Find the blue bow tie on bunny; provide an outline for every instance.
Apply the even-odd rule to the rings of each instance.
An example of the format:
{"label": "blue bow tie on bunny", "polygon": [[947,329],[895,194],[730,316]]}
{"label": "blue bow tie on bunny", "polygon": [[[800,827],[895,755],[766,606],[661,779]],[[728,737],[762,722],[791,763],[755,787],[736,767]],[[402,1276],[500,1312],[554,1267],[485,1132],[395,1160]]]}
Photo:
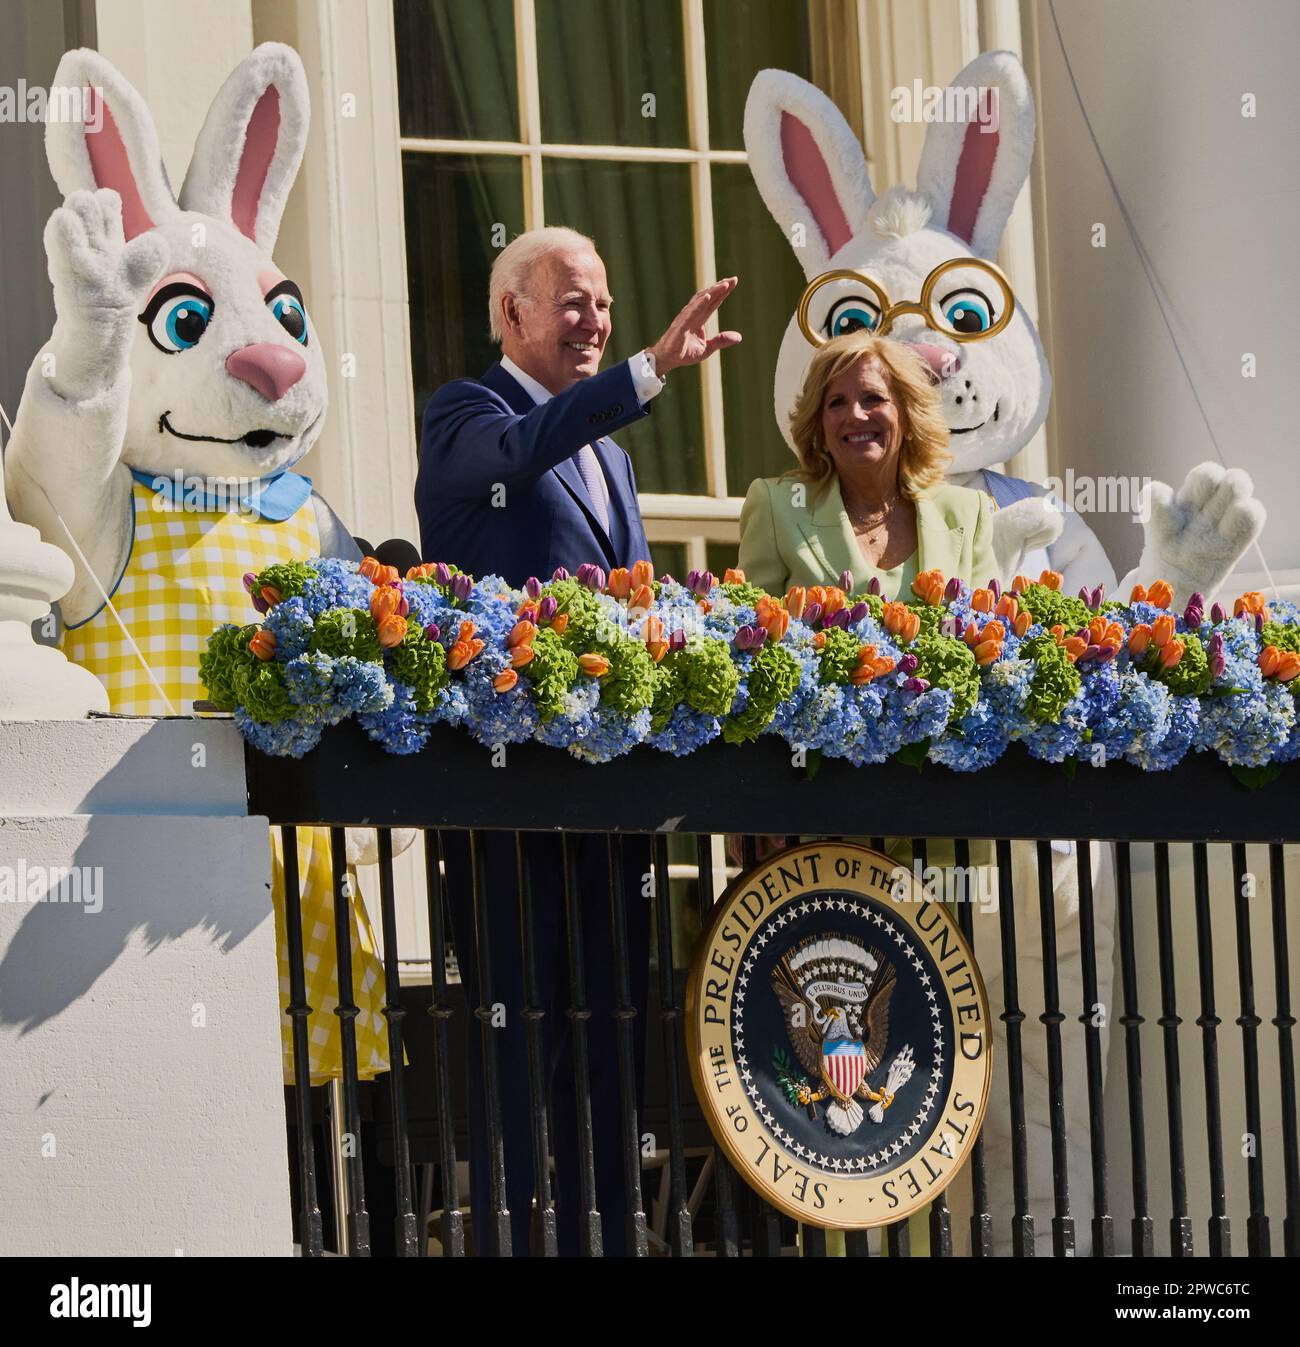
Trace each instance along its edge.
{"label": "blue bow tie on bunny", "polygon": [[171,477],[130,469],[135,480],[178,506],[191,509],[218,510],[230,508],[233,500],[242,511],[272,522],[282,522],[292,517],[312,496],[312,479],[287,470],[251,482],[248,489],[234,493],[211,489],[206,479]]}

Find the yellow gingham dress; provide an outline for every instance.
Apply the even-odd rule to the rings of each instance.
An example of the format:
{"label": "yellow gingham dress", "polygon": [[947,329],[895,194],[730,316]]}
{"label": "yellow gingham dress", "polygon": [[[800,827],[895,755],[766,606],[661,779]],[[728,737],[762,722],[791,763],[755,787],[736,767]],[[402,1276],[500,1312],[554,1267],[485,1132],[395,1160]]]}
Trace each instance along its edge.
{"label": "yellow gingham dress", "polygon": [[[320,544],[310,497],[291,517],[279,523],[239,510],[188,510],[133,478],[134,531],[130,557],[111,600],[176,713],[187,714],[206,693],[198,677],[198,662],[209,635],[223,622],[245,625],[256,617],[241,578],[276,562],[317,556]],[[306,996],[314,1011],[308,1018],[311,1081],[316,1085],[342,1074],[339,1020],[335,1014],[337,977],[330,843],[327,829],[298,829],[298,846]],[[112,711],[123,715],[162,716],[169,712],[107,607],[63,634],[64,654],[97,676],[108,691]],[[359,1077],[366,1080],[388,1069],[387,1031],[381,1008],[385,981],[375,938],[353,871],[349,871],[357,900],[349,904],[354,999],[360,1010],[355,1020]],[[290,989],[285,932],[283,868],[279,833],[272,830],[273,898],[281,1003],[289,1004]],[[281,1023],[282,1062],[285,1082],[293,1084],[292,1025],[286,1014]]]}

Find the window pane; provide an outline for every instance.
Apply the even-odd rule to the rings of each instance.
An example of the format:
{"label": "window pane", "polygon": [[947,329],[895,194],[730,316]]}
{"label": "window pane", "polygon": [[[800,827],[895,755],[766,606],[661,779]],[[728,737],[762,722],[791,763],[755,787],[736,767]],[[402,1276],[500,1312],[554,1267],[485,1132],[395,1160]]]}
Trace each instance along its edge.
{"label": "window pane", "polygon": [[754,477],[777,475],[794,465],[794,458],[781,435],[775,418],[772,390],[778,352],[786,326],[797,305],[804,286],[803,273],[782,233],[765,208],[746,165],[714,165],[712,176],[718,275],[737,275],[741,281],[719,315],[726,325],[743,333],[743,344],[721,354],[726,445],[728,495],[745,496]]}
{"label": "window pane", "polygon": [[519,141],[513,0],[395,0],[394,11],[401,134],[411,136]]}
{"label": "window pane", "polygon": [[660,0],[536,0],[536,13],[542,137],[544,142],[641,146],[686,146],[688,142],[681,5]]}
{"label": "window pane", "polygon": [[754,76],[761,68],[774,67],[787,70],[811,80],[810,36],[807,0],[703,0],[708,91],[710,145],[714,148],[743,149],[743,120],[745,101]]}
{"label": "window pane", "polygon": [[424,406],[434,390],[451,379],[480,375],[500,354],[489,336],[487,305],[489,271],[494,257],[493,225],[504,224],[503,236],[509,239],[524,229],[521,167],[517,158],[502,156],[482,157],[403,153],[406,241],[417,440]]}
{"label": "window pane", "polygon": [[736,567],[738,559],[738,543],[730,542],[711,541],[706,544],[706,569],[712,573],[716,579],[720,581],[728,569]]}
{"label": "window pane", "polygon": [[[567,225],[593,237],[606,267],[613,304],[614,326],[604,367],[656,341],[695,289],[690,179],[688,166],[549,159],[544,162],[544,194],[546,223]],[[699,368],[685,368],[672,371],[667,387],[655,400],[652,414],[620,430],[614,438],[631,454],[640,492],[706,493]]]}
{"label": "window pane", "polygon": [[687,569],[686,563],[687,551],[686,544],[681,542],[657,542],[651,541],[651,559],[656,579],[668,573],[678,580],[684,579]]}

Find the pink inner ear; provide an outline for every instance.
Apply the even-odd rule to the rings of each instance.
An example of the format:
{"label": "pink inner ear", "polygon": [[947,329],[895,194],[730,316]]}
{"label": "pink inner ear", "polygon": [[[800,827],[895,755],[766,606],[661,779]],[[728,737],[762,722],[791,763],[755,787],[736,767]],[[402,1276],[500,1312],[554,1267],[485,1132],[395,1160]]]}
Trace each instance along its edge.
{"label": "pink inner ear", "polygon": [[968,243],[972,240],[979,210],[989,186],[1000,139],[1000,132],[984,132],[976,121],[968,126],[956,171],[947,228]]}
{"label": "pink inner ear", "polygon": [[815,222],[826,243],[829,255],[835,254],[853,235],[833,185],[829,170],[812,134],[806,124],[784,110],[781,116],[781,146],[784,165],[791,182],[811,211]]}
{"label": "pink inner ear", "polygon": [[[155,223],[144,206],[131,167],[128,153],[110,109],[94,86],[87,86],[88,106],[86,144],[94,179],[98,187],[115,189],[121,199],[124,237],[129,240],[154,227]],[[98,130],[89,130],[90,126],[98,126]]]}
{"label": "pink inner ear", "polygon": [[270,84],[260,98],[250,117],[231,202],[231,218],[236,227],[249,238],[256,241],[255,228],[262,191],[278,141],[280,122],[279,95],[276,87]]}

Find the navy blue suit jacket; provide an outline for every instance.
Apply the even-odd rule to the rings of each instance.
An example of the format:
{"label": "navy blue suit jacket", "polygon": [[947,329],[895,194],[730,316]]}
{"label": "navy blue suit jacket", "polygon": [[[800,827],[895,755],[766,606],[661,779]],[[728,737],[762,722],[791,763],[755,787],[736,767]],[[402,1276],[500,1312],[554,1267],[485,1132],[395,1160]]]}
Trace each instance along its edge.
{"label": "navy blue suit jacket", "polygon": [[[649,413],[638,401],[626,360],[539,405],[498,362],[478,380],[460,379],[442,386],[431,398],[424,412],[415,496],[424,560],[450,562],[476,575],[498,574],[517,587],[533,574],[545,582],[561,564],[573,574],[581,563],[594,562],[607,571],[651,556],[638,509],[635,479],[629,455],[606,435]],[[599,459],[609,489],[609,532],[602,527],[573,455],[589,442]]]}

